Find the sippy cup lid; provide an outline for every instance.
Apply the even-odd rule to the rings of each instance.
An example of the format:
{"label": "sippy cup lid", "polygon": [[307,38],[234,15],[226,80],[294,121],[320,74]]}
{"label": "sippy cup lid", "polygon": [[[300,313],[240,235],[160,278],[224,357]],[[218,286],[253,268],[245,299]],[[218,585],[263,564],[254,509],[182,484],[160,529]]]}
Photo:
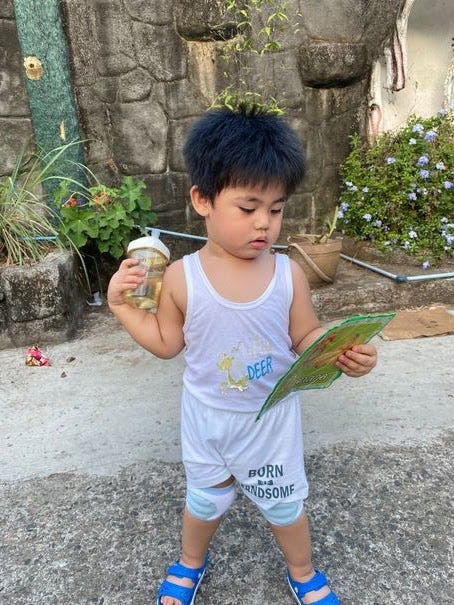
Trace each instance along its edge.
{"label": "sippy cup lid", "polygon": [[130,242],[127,249],[127,253],[142,248],[153,248],[157,250],[162,254],[168,259],[170,258],[170,252],[166,245],[159,239],[159,230],[152,229],[152,236],[145,236],[137,239]]}

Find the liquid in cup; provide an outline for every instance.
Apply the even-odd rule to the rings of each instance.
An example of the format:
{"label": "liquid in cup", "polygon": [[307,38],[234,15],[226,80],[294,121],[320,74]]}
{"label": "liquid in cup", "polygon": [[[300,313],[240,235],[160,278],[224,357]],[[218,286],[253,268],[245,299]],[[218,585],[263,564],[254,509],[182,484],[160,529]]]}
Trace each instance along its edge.
{"label": "liquid in cup", "polygon": [[124,294],[124,301],[137,308],[151,310],[156,310],[158,306],[163,276],[165,269],[170,257],[170,253],[168,249],[159,238],[159,232],[156,230],[152,230],[152,235],[140,238],[131,242],[128,246],[127,253],[127,257],[140,260],[139,266],[146,270],[145,282],[133,290],[127,290]]}

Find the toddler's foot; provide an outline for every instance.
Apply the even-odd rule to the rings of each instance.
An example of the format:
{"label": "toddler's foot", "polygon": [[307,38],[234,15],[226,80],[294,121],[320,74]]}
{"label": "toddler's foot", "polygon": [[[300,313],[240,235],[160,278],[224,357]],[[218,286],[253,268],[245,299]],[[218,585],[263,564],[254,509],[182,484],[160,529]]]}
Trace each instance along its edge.
{"label": "toddler's foot", "polygon": [[321,605],[341,605],[338,598],[329,586],[325,574],[315,569],[312,574],[295,580],[287,570],[287,579],[295,599],[300,605],[320,604]]}
{"label": "toddler's foot", "polygon": [[177,561],[167,569],[167,577],[162,583],[158,592],[156,603],[158,605],[190,605],[194,603],[195,595],[203,579],[208,561],[208,555],[200,568],[194,568],[188,567]]}

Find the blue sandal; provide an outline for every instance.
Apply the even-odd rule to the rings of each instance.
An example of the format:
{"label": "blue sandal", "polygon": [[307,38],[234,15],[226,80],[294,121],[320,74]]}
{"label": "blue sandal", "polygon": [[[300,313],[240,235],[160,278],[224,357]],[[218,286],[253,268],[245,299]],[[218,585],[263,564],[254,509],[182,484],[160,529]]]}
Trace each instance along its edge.
{"label": "blue sandal", "polygon": [[187,578],[195,582],[192,588],[181,586],[167,580],[163,581],[159,589],[156,602],[156,605],[162,605],[161,601],[161,597],[165,596],[172,597],[180,601],[184,605],[194,605],[197,591],[203,579],[209,559],[207,554],[203,565],[199,568],[195,569],[184,566],[178,560],[168,568],[167,575],[172,575],[181,578]]}
{"label": "blue sandal", "polygon": [[[304,605],[302,600],[308,592],[318,590],[325,586],[329,586],[326,576],[318,570],[315,570],[315,576],[306,582],[298,582],[293,579],[287,570],[287,579],[293,595],[295,599],[300,605]],[[313,605],[340,605],[340,601],[332,590],[328,595],[314,602]]]}

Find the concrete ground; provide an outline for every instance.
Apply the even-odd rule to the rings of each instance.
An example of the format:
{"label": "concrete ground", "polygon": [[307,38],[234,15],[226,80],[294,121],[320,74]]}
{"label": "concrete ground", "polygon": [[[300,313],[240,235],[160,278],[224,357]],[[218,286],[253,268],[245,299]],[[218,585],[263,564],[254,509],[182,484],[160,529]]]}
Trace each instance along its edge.
{"label": "concrete ground", "polygon": [[[178,555],[180,518],[184,497],[184,476],[180,460],[178,406],[183,358],[161,361],[139,349],[104,309],[91,313],[85,329],[74,341],[42,347],[53,363],[50,367],[25,367],[25,349],[0,350],[0,604],[5,605],[84,604],[141,605],[155,603],[155,593],[167,565]],[[392,341],[374,340],[381,360],[373,374],[358,380],[341,377],[329,390],[305,392],[303,405],[307,468],[311,489],[307,507],[311,522],[315,563],[327,572],[344,605],[454,604],[454,516],[452,507],[454,423],[454,335],[412,340]],[[240,494],[212,543],[210,568],[196,601],[201,605],[255,605],[293,602],[284,580],[284,562],[263,520],[245,497]],[[340,291],[338,308],[353,296]]]}

